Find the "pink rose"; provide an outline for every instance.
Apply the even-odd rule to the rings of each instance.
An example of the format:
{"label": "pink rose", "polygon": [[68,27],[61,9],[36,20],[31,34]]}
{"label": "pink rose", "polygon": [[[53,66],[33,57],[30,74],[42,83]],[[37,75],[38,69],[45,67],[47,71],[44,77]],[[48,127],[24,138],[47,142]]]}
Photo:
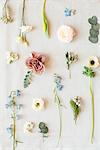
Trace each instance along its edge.
{"label": "pink rose", "polygon": [[41,53],[32,52],[32,57],[29,57],[26,61],[26,66],[30,69],[32,69],[34,73],[38,74],[42,74],[45,70],[45,65],[44,65],[46,57],[45,56],[40,54]]}

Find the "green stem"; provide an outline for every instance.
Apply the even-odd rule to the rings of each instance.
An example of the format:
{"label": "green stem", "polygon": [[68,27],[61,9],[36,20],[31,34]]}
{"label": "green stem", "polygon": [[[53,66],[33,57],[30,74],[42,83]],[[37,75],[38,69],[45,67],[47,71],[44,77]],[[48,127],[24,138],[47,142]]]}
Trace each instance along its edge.
{"label": "green stem", "polygon": [[56,88],[54,89],[55,101],[58,107],[59,115],[59,133],[58,142],[57,144],[58,146],[61,138],[62,132],[62,120],[61,107],[61,102],[57,94]]}
{"label": "green stem", "polygon": [[[13,150],[16,150],[16,109],[14,104],[13,111]],[[15,97],[14,100],[15,101]],[[16,103],[17,102],[15,102],[15,103]]]}
{"label": "green stem", "polygon": [[58,104],[59,116],[59,132],[58,145],[59,145],[62,133],[62,119],[61,108]]}
{"label": "green stem", "polygon": [[71,79],[71,73],[70,66],[68,70],[69,72],[69,79]]}
{"label": "green stem", "polygon": [[44,0],[43,9],[44,11],[42,12],[45,12],[46,2],[46,0]]}
{"label": "green stem", "polygon": [[90,92],[91,98],[92,102],[91,100],[92,104],[92,120],[91,133],[91,143],[93,143],[94,133],[94,100],[93,87],[92,78],[90,78]]}
{"label": "green stem", "polygon": [[6,9],[8,0],[6,0],[4,4],[2,14],[3,12],[2,17],[5,13],[6,16]]}
{"label": "green stem", "polygon": [[25,13],[25,1],[27,0],[23,0],[22,9],[22,17],[21,22],[21,26],[24,25],[25,25],[25,20],[24,19],[25,15],[24,17]]}

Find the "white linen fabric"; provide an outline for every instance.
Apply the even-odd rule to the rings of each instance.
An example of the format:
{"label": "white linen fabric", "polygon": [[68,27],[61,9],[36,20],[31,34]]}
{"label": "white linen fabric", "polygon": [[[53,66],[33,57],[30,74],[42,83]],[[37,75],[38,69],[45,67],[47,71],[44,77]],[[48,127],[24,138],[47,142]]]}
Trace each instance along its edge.
{"label": "white linen fabric", "polygon": [[[10,123],[10,109],[9,111],[4,107],[7,102],[7,97],[10,91],[18,89],[22,91],[21,97],[17,99],[18,102],[23,104],[24,108],[20,112],[22,117],[17,123],[17,138],[24,143],[18,145],[17,150],[100,150],[100,116],[99,118],[100,110],[100,68],[96,69],[97,74],[93,81],[94,83],[95,105],[95,133],[94,144],[90,143],[91,114],[91,99],[89,91],[89,79],[82,74],[83,68],[87,61],[88,57],[93,55],[100,56],[100,41],[96,44],[92,44],[88,39],[90,26],[88,22],[88,18],[94,15],[98,16],[98,20],[100,23],[100,0],[47,0],[46,13],[50,23],[51,39],[47,39],[42,30],[42,24],[41,13],[43,1],[41,0],[27,0],[27,4],[25,12],[26,13],[25,17],[27,25],[34,25],[34,31],[26,35],[31,45],[27,48],[20,44],[16,43],[16,38],[18,34],[20,24],[21,12],[21,0],[9,0],[9,4],[13,10],[14,23],[6,25],[0,22],[0,150],[12,150],[12,141],[8,134],[6,130]],[[48,57],[48,61],[46,66],[46,71],[43,75],[39,76],[34,76],[32,84],[26,89],[23,88],[23,80],[25,75],[27,71],[27,67],[25,65],[25,60],[33,50],[44,54]],[[56,147],[58,135],[59,125],[59,117],[57,108],[53,98],[53,74],[56,73],[62,76],[64,88],[60,95],[67,109],[63,109],[63,129],[61,141],[58,148]],[[73,42],[68,44],[64,44],[58,41],[57,36],[57,30],[62,24],[70,25],[76,29],[77,35]],[[73,118],[73,114],[69,104],[70,98],[77,96],[82,96],[83,100],[82,110],[76,126],[74,123]],[[79,55],[79,61],[71,67],[72,73],[72,78],[70,81],[68,78],[68,74],[65,61],[65,53],[68,51],[73,51]],[[42,98],[46,99],[49,103],[47,109],[41,112],[34,112],[32,108],[32,102],[35,97]],[[38,124],[41,120],[48,124],[49,130],[50,128],[49,136],[43,143],[41,135],[38,131]],[[7,65],[6,62],[6,52],[9,50],[14,51],[20,53],[20,59],[14,63]],[[28,135],[24,133],[24,125],[28,121],[32,121],[36,123],[33,134]],[[76,15],[69,17],[64,17],[64,10],[66,7],[76,9]],[[0,2],[0,15],[1,13],[1,8],[4,1],[2,0]]]}

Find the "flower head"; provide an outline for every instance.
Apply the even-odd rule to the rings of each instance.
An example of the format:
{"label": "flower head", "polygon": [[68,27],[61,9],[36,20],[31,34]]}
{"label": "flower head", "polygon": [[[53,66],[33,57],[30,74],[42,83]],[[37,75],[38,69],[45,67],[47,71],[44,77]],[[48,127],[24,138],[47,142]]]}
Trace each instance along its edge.
{"label": "flower head", "polygon": [[71,9],[66,8],[64,11],[64,15],[67,17],[70,16],[75,15],[76,11],[77,10]]}
{"label": "flower head", "polygon": [[22,33],[27,33],[32,31],[33,30],[33,26],[26,25],[28,26],[24,25],[20,27],[21,34]]}
{"label": "flower head", "polygon": [[29,121],[25,123],[27,124],[24,125],[24,132],[27,133],[32,133],[33,131],[33,129],[35,125],[33,122]]}
{"label": "flower head", "polygon": [[39,98],[37,98],[33,100],[33,102],[32,106],[33,110],[39,111],[37,110],[43,110],[44,108],[44,104],[45,106],[44,100]]}
{"label": "flower head", "polygon": [[95,68],[99,67],[100,63],[98,57],[94,56],[91,56],[88,61],[88,67],[91,68]]}
{"label": "flower head", "polygon": [[65,54],[66,60],[66,64],[67,62],[68,67],[73,63],[77,62],[78,60],[78,55],[73,53],[74,52],[68,52]]}
{"label": "flower head", "polygon": [[54,80],[55,86],[58,91],[61,91],[63,89],[63,85],[61,83],[62,79],[61,76],[60,76],[55,73],[54,76]]}
{"label": "flower head", "polygon": [[61,42],[66,43],[70,43],[73,39],[75,35],[75,32],[73,28],[69,26],[65,25],[63,25],[58,29],[58,33],[57,31],[58,38]]}
{"label": "flower head", "polygon": [[40,54],[41,53],[32,52],[32,56],[27,59],[26,61],[26,65],[30,70],[31,68],[33,72],[37,74],[42,74],[45,70],[45,66],[44,65],[46,57],[45,56]]}
{"label": "flower head", "polygon": [[15,52],[8,52],[7,55],[7,64],[10,64],[19,59],[19,54]]}

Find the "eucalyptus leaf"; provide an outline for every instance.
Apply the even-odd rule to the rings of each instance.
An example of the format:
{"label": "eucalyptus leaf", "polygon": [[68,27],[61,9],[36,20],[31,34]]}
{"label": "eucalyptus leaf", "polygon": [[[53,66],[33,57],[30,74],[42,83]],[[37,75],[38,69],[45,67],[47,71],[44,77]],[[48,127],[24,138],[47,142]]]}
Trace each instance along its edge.
{"label": "eucalyptus leaf", "polygon": [[90,29],[90,33],[91,37],[96,38],[98,38],[99,33],[100,32],[93,29]]}
{"label": "eucalyptus leaf", "polygon": [[28,71],[25,76],[24,81],[24,88],[26,88],[30,85],[32,81],[33,73],[32,71]]}
{"label": "eucalyptus leaf", "polygon": [[88,22],[92,25],[96,25],[98,20],[96,16],[92,16],[94,17],[88,19]]}
{"label": "eucalyptus leaf", "polygon": [[91,28],[97,31],[99,31],[100,27],[100,24],[95,24],[97,25],[92,25],[92,27]]}
{"label": "eucalyptus leaf", "polygon": [[98,37],[95,37],[89,36],[89,41],[93,43],[98,43]]}

